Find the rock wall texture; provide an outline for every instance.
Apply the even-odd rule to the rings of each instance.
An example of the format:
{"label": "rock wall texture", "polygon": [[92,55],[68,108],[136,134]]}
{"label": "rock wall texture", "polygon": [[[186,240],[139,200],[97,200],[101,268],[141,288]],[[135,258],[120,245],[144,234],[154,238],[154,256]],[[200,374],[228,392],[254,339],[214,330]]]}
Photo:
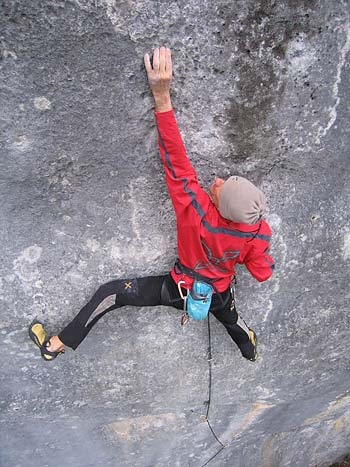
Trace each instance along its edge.
{"label": "rock wall texture", "polygon": [[[163,2],[156,0],[1,0],[0,5],[0,116],[1,264],[0,268],[1,328],[1,465],[8,467],[53,466],[77,467],[98,466],[172,467],[176,466],[285,467],[325,466],[347,452],[350,445],[349,300],[350,225],[349,95],[350,4],[344,0],[178,0]],[[172,48],[174,64],[173,101],[188,153],[204,186],[216,175],[242,174],[263,187],[269,203],[268,220],[274,231],[272,251],[278,265],[273,280],[258,285],[242,267],[238,270],[237,307],[259,335],[260,358],[254,365],[242,359],[223,327],[212,319],[212,382],[209,418],[216,440],[205,418],[208,398],[207,322],[180,327],[178,311],[168,308],[125,308],[105,316],[78,350],[47,364],[40,358],[27,334],[27,326],[35,316],[45,322],[51,333],[66,325],[99,284],[117,277],[166,273],[176,257],[175,221],[158,155],[152,102],[143,67],[142,54],[163,43]]]}

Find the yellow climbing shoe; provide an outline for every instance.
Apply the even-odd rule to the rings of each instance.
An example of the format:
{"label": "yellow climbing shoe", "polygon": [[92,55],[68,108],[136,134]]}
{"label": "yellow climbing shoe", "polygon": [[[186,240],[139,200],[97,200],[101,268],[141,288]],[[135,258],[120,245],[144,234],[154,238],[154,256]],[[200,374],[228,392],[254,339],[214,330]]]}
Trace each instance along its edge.
{"label": "yellow climbing shoe", "polygon": [[243,357],[253,362],[257,360],[258,356],[257,349],[257,338],[255,332],[251,329],[249,327],[249,340],[247,343],[239,345],[239,348],[241,352]]}
{"label": "yellow climbing shoe", "polygon": [[56,352],[49,351],[47,348],[50,342],[50,338],[47,335],[42,324],[37,320],[33,320],[29,327],[29,335],[31,339],[39,348],[42,356],[46,361],[50,361],[56,358],[59,354],[64,353],[64,351]]}

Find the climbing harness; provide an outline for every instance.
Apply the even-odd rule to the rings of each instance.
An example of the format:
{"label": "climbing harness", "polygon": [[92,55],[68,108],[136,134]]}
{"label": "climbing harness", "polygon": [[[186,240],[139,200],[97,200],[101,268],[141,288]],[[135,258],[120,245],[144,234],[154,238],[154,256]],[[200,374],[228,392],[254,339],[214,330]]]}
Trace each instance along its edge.
{"label": "climbing harness", "polygon": [[[214,284],[215,280],[202,275],[195,270],[186,267],[177,259],[175,266],[176,273],[181,273],[194,279],[191,289],[186,289],[186,285],[185,281],[179,281],[177,285],[180,296],[183,300],[184,304],[184,310],[181,316],[181,325],[186,325],[191,317],[194,320],[204,320],[208,315],[214,291],[217,293],[222,301],[221,295],[217,290]],[[183,291],[186,290],[186,295]]]}

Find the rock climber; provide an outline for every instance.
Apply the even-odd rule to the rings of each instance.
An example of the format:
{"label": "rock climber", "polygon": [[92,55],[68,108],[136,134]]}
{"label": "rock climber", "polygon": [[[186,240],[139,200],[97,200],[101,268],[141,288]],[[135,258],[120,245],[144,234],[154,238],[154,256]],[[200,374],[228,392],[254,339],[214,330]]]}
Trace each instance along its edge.
{"label": "rock climber", "polygon": [[176,216],[178,256],[173,268],[168,274],[145,277],[115,279],[99,287],[90,300],[61,332],[52,336],[47,335],[42,324],[34,319],[29,328],[29,335],[39,348],[43,358],[49,362],[64,352],[65,347],[76,349],[93,327],[106,313],[127,305],[138,307],[162,305],[170,306],[183,311],[183,323],[189,318],[204,319],[209,311],[221,322],[246,359],[254,362],[257,357],[257,338],[255,332],[250,329],[236,310],[232,283],[235,279],[235,264],[244,264],[257,281],[265,281],[273,274],[274,262],[269,253],[271,229],[263,217],[265,210],[265,199],[261,190],[244,177],[233,175],[226,179],[216,178],[211,185],[208,194],[198,183],[196,173],[188,157],[177,125],[170,94],[172,75],[172,62],[171,51],[167,46],[154,49],[152,58],[146,53],[143,58],[149,84],[154,100],[160,156],[164,167],[166,183]]}

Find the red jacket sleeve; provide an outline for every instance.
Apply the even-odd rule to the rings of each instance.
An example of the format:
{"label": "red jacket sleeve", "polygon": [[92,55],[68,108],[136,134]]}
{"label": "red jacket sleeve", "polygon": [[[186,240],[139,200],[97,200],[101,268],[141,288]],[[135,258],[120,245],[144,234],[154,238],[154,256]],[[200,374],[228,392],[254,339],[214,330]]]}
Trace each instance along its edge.
{"label": "red jacket sleeve", "polygon": [[158,141],[161,158],[165,169],[166,181],[171,199],[176,213],[179,214],[203,191],[198,182],[196,173],[187,156],[180,132],[178,128],[173,110],[166,112],[155,112],[158,131]]}
{"label": "red jacket sleeve", "polygon": [[[255,244],[252,248],[244,262],[245,266],[255,279],[256,278],[259,282],[265,281],[271,277],[275,266],[274,261],[270,255],[268,249],[262,245]],[[264,251],[262,247],[266,249]]]}

